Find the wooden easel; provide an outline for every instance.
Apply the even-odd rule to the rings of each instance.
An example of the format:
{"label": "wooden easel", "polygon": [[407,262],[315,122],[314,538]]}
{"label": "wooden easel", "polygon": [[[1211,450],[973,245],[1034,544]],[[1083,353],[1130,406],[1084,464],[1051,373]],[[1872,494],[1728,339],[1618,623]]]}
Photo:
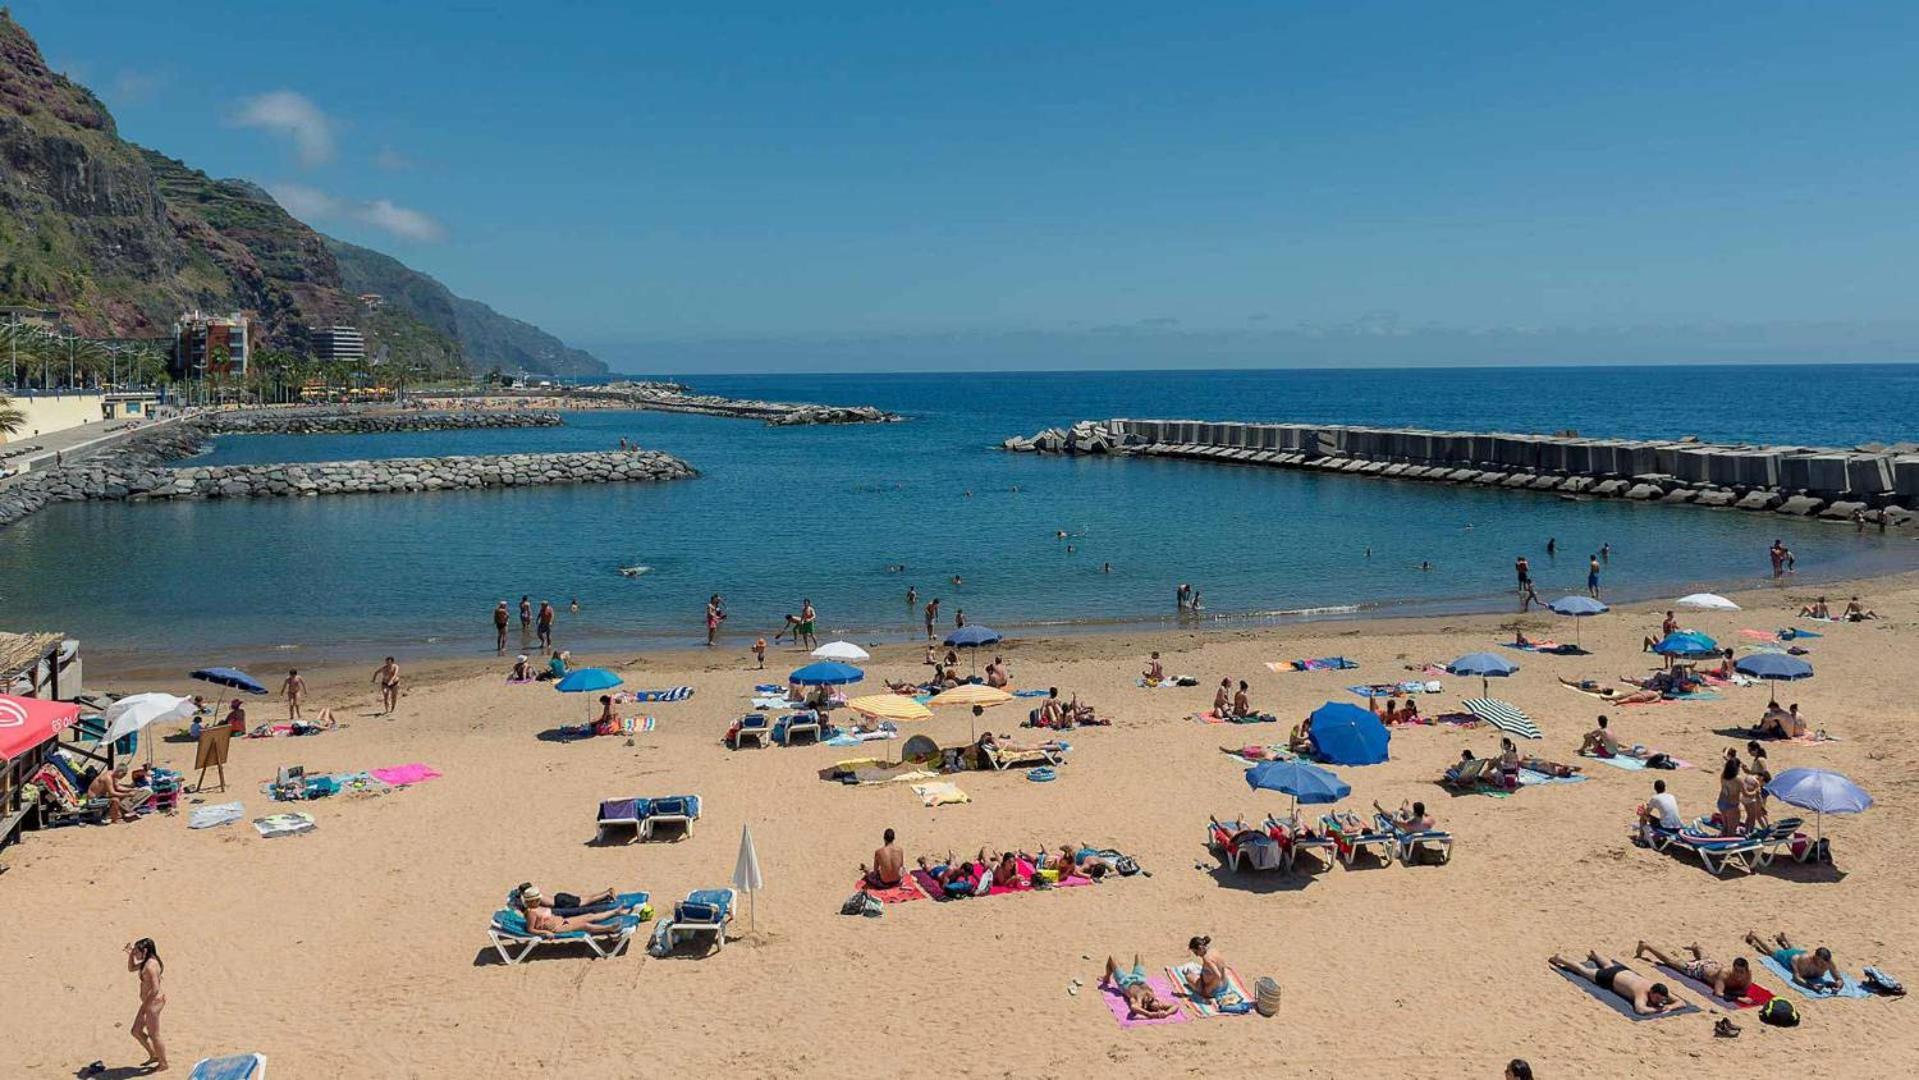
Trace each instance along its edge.
{"label": "wooden easel", "polygon": [[217,770],[220,791],[226,791],[224,766],[228,758],[230,741],[232,733],[231,728],[224,724],[203,728],[197,745],[195,765],[199,772],[195,787],[196,793],[205,791],[205,773],[210,768]]}

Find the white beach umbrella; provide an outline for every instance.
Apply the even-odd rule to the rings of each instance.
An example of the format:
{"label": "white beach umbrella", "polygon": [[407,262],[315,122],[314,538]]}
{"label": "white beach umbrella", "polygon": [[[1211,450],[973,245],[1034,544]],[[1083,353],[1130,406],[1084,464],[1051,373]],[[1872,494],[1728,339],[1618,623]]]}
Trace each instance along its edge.
{"label": "white beach umbrella", "polygon": [[763,878],[755,846],[748,826],[743,824],[739,851],[732,879],[733,887],[747,895],[749,902],[749,929],[756,929],[755,896],[763,887]]}
{"label": "white beach umbrella", "polygon": [[1709,593],[1696,593],[1679,598],[1676,602],[1676,606],[1704,610],[1733,611],[1741,610],[1736,603],[1720,595]]}
{"label": "white beach umbrella", "polygon": [[870,654],[856,645],[845,641],[833,641],[816,648],[810,655],[817,659],[844,662],[858,662],[870,659]]}
{"label": "white beach umbrella", "polygon": [[163,693],[144,693],[124,697],[110,704],[102,713],[107,725],[104,741],[111,742],[160,721],[188,721],[197,710],[191,698],[175,696]]}

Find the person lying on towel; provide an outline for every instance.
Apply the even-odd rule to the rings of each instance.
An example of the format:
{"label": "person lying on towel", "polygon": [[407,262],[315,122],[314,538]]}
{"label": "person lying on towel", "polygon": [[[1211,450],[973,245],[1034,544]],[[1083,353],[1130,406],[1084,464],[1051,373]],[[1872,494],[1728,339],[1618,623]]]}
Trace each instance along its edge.
{"label": "person lying on towel", "polygon": [[1161,1001],[1147,983],[1147,973],[1138,954],[1130,970],[1119,967],[1115,959],[1109,956],[1106,966],[1104,980],[1124,998],[1128,1007],[1128,1019],[1159,1019],[1175,1015],[1180,1008],[1176,1002]]}
{"label": "person lying on towel", "polygon": [[949,892],[962,890],[969,891],[977,886],[979,878],[979,867],[985,861],[983,848],[978,862],[959,862],[950,851],[943,863],[936,863],[926,856],[917,857],[916,864],[919,869],[931,877],[944,890]]}
{"label": "person lying on towel", "polygon": [[1792,945],[1785,933],[1776,933],[1771,944],[1754,932],[1749,932],[1744,940],[1763,954],[1769,956],[1782,967],[1791,972],[1793,982],[1817,992],[1831,991],[1843,986],[1844,979],[1838,968],[1828,947],[1821,946],[1810,951]]}
{"label": "person lying on towel", "polygon": [[511,892],[513,903],[523,909],[527,906],[525,897],[531,895],[547,899],[547,906],[556,916],[569,917],[587,914],[603,914],[613,911],[617,906],[617,893],[610,887],[590,896],[584,896],[557,890],[550,898],[545,898],[543,892],[531,883],[523,883]]}
{"label": "person lying on towel", "polygon": [[1686,947],[1692,958],[1683,960],[1675,953],[1671,954],[1644,941],[1640,941],[1635,951],[1635,958],[1642,959],[1649,955],[1665,967],[1680,972],[1711,989],[1714,995],[1732,1002],[1748,999],[1752,983],[1751,968],[1745,957],[1738,957],[1729,964],[1722,963],[1706,956],[1696,944]]}
{"label": "person lying on towel", "polygon": [[1550,964],[1577,977],[1584,979],[1630,1003],[1634,1012],[1639,1015],[1654,1015],[1680,1007],[1684,1004],[1670,992],[1667,986],[1631,971],[1627,966],[1613,959],[1603,958],[1594,951],[1588,951],[1588,961],[1572,962],[1555,955],[1548,959]]}
{"label": "person lying on towel", "polygon": [[1043,850],[1036,861],[1037,868],[1056,870],[1062,880],[1073,875],[1098,880],[1117,871],[1116,863],[1097,850],[1082,845],[1063,844],[1055,851]]}
{"label": "person lying on towel", "polygon": [[1500,762],[1496,759],[1481,759],[1476,757],[1470,749],[1462,750],[1460,761],[1445,771],[1443,783],[1464,787],[1473,785],[1502,786]]}

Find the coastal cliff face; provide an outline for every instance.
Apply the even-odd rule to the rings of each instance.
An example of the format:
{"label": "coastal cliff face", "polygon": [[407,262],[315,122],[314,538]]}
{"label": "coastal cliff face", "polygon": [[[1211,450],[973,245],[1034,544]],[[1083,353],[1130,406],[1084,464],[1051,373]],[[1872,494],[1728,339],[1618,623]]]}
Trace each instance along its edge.
{"label": "coastal cliff face", "polygon": [[[311,326],[355,324],[367,335],[369,350],[437,372],[502,368],[557,374],[603,373],[604,364],[538,330],[453,295],[435,280],[377,253],[333,242],[288,214],[265,190],[244,180],[215,179],[175,159],[121,140],[111,113],[88,89],[49,69],[34,41],[10,15],[0,10],[0,302],[54,308],[84,337],[167,337],[174,318],[185,309],[244,310],[257,316],[269,345],[307,353]],[[356,293],[388,290],[364,285],[363,256],[374,256],[416,280],[398,301],[370,310],[357,301]],[[414,294],[433,293],[435,304],[414,304]]]}

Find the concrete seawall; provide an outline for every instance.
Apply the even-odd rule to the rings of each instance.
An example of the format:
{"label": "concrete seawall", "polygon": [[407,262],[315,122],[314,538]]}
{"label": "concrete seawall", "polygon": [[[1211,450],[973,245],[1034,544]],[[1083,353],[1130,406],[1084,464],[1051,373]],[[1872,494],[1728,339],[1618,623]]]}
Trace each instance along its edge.
{"label": "concrete seawall", "polygon": [[1316,470],[1432,482],[1467,483],[1577,496],[1610,497],[1822,517],[1899,524],[1914,517],[1907,509],[1919,503],[1919,444],[1849,448],[1703,443],[1696,440],[1634,440],[1325,425],[1273,424],[1115,418],[1008,439],[1001,445],[1010,451],[1165,456],[1243,465]]}
{"label": "concrete seawall", "polygon": [[542,411],[510,412],[460,411],[372,411],[366,410],[289,408],[210,413],[188,420],[212,435],[235,434],[351,434],[435,431],[469,429],[509,429],[562,426],[565,420],[558,413]]}
{"label": "concrete seawall", "polygon": [[[569,387],[560,391],[567,400],[615,405],[641,410],[687,413],[760,420],[772,426],[843,425],[899,422],[903,419],[900,415],[869,406],[845,406],[739,399],[694,393],[676,384],[650,384],[614,384],[602,387]],[[537,396],[551,396],[545,392],[532,392]]]}

